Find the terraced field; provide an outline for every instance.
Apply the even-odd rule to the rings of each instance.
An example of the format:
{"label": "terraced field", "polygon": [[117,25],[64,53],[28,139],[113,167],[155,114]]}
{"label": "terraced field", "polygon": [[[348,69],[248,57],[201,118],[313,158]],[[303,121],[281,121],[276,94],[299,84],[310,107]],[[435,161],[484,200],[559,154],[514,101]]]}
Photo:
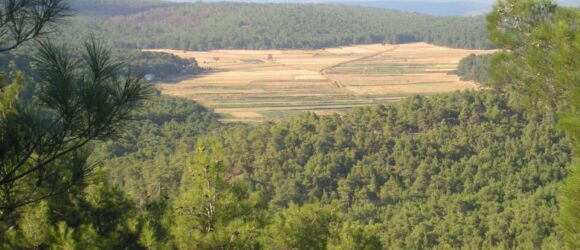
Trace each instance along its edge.
{"label": "terraced field", "polygon": [[431,94],[458,90],[479,88],[475,83],[462,81],[456,76],[447,73],[455,69],[460,60],[470,54],[484,54],[492,51],[453,49],[435,46],[424,43],[398,45],[363,45],[315,50],[219,50],[204,52],[161,50],[154,51],[169,53],[185,58],[196,58],[201,66],[211,68],[211,72],[203,75],[177,78],[172,81],[159,84],[159,89],[165,94],[193,99],[207,106],[214,108],[227,121],[257,122],[291,117],[305,111],[311,111],[322,114],[344,112],[354,107],[393,101],[415,94]]}

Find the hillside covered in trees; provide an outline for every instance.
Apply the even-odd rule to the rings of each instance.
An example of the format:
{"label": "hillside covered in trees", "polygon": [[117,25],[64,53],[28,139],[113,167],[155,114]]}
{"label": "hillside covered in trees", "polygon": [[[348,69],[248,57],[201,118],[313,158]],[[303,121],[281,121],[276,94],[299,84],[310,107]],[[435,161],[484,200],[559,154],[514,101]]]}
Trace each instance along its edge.
{"label": "hillside covered in trees", "polygon": [[[570,139],[556,129],[556,118],[552,115],[534,115],[509,105],[508,97],[498,93],[470,91],[427,98],[416,96],[395,104],[355,109],[347,115],[318,116],[309,112],[293,120],[254,126],[235,124],[220,124],[212,112],[189,101],[160,96],[151,99],[136,117],[142,117],[117,139],[96,145],[92,159],[106,159],[101,169],[103,180],[114,188],[89,185],[82,196],[56,200],[36,206],[24,215],[23,221],[41,219],[45,224],[31,225],[6,236],[17,238],[20,233],[26,235],[32,230],[59,235],[77,228],[67,241],[85,244],[85,235],[91,233],[98,244],[109,247],[115,237],[128,238],[127,242],[117,242],[118,246],[129,244],[131,237],[139,238],[151,246],[188,249],[193,238],[197,249],[212,249],[226,247],[283,249],[312,244],[312,249],[339,249],[369,246],[373,249],[427,248],[457,246],[469,248],[532,248],[538,245],[556,250],[563,247],[557,228],[558,203],[556,195],[572,157]],[[217,207],[211,233],[200,227],[214,219],[200,215],[209,204]],[[94,226],[121,230],[90,233]],[[42,244],[63,244],[46,235]],[[16,244],[23,247],[38,244],[30,239]],[[63,204],[69,204],[68,212],[63,214],[48,212],[63,209]],[[86,209],[86,218],[74,215],[78,209]],[[101,224],[92,224],[93,216],[100,216]],[[113,202],[108,205],[100,204],[99,200]],[[233,234],[238,234],[235,241],[230,241]],[[57,226],[58,220],[67,223]]]}
{"label": "hillside covered in trees", "polygon": [[[434,17],[420,14],[381,9],[334,5],[300,4],[205,3],[160,4],[156,5],[148,2],[130,1],[125,8],[117,8],[118,3],[106,1],[102,4],[113,9],[109,13],[108,8],[95,14],[88,7],[70,20],[70,26],[65,27],[66,40],[73,40],[93,34],[112,42],[115,47],[132,48],[165,48],[187,50],[202,50],[232,48],[247,49],[292,48],[310,49],[355,44],[425,42],[452,47],[467,48],[491,48],[485,25],[485,20],[482,16],[470,17]],[[88,3],[81,6],[92,6]]]}
{"label": "hillside covered in trees", "polygon": [[[187,249],[193,237],[199,237],[195,248],[203,249],[241,244],[242,248],[253,247],[275,249],[303,246],[311,233],[316,234],[317,249],[372,245],[371,249],[427,248],[457,246],[472,248],[527,248],[539,245],[554,248],[564,247],[556,230],[557,203],[556,194],[571,159],[571,141],[556,129],[555,117],[526,114],[523,110],[510,106],[504,95],[488,92],[464,92],[427,98],[416,96],[397,104],[356,109],[345,116],[321,116],[306,114],[293,120],[256,126],[219,124],[211,112],[188,101],[162,97],[152,99],[146,109],[139,112],[144,119],[117,140],[97,145],[94,158],[107,159],[103,167],[109,184],[119,187],[128,198],[117,201],[131,209],[106,215],[108,227],[133,224],[137,231],[116,232],[126,236],[150,235],[153,243]],[[211,219],[195,214],[209,204],[218,206],[212,237],[195,225]],[[69,226],[90,222],[90,218],[51,216],[55,220],[65,220]],[[62,205],[50,203],[36,209],[57,209]],[[80,230],[73,238],[80,243],[87,232]],[[239,241],[227,243],[234,230],[239,233]],[[131,222],[130,217],[142,214],[139,220]],[[203,198],[207,194],[214,194],[214,199]],[[99,235],[99,240],[107,239],[108,235]],[[96,192],[96,187],[90,187],[88,192]],[[118,204],[108,209],[120,209]]]}

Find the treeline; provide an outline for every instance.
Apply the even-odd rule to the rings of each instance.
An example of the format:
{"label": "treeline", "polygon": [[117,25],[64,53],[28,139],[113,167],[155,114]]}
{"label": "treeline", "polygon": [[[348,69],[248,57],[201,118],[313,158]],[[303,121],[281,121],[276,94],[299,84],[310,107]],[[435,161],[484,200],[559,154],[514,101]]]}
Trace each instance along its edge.
{"label": "treeline", "polygon": [[437,17],[389,10],[335,5],[297,4],[208,3],[200,3],[176,4],[152,8],[131,14],[119,14],[112,16],[98,16],[82,15],[71,19],[71,26],[65,28],[65,39],[77,39],[86,35],[95,34],[112,42],[116,47],[127,48],[167,48],[185,50],[202,50],[232,48],[246,49],[293,48],[310,49],[355,44],[426,42],[450,47],[469,48],[488,48],[492,47],[488,39],[484,18],[480,16],[474,17]]}
{"label": "treeline", "polygon": [[197,62],[194,58],[190,59],[185,59],[171,54],[156,52],[145,52],[135,49],[117,49],[115,54],[119,61],[127,62],[133,69],[143,74],[150,74],[154,75],[154,78],[163,80],[169,77],[185,74],[200,74],[204,69],[198,66]]}
{"label": "treeline", "polygon": [[[144,75],[150,74],[154,75],[156,79],[164,80],[168,77],[186,74],[194,75],[205,71],[200,67],[195,59],[185,59],[171,54],[156,52],[146,52],[135,49],[114,49],[114,55],[116,60],[126,62],[130,69]],[[12,52],[0,53],[0,69],[10,73],[4,76],[9,83],[17,71],[24,73],[24,76],[31,82],[35,75],[34,70],[34,60],[31,54],[26,52],[29,48],[17,50]],[[77,46],[69,48],[73,50],[78,50]]]}
{"label": "treeline", "polygon": [[471,54],[461,60],[455,73],[460,76],[461,79],[465,81],[474,81],[479,83],[483,85],[487,85],[490,80],[489,70],[490,72],[490,60],[493,55],[479,55]]}

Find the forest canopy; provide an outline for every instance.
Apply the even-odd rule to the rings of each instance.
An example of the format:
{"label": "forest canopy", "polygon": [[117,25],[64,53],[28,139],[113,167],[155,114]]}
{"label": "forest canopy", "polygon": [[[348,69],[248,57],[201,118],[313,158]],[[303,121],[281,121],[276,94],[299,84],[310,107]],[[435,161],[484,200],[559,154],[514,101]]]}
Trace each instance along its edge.
{"label": "forest canopy", "polygon": [[[507,97],[496,93],[472,91],[428,97],[415,96],[396,104],[356,109],[346,115],[318,116],[310,112],[292,120],[253,126],[217,123],[211,112],[185,101],[166,97],[155,98],[156,108],[142,113],[149,118],[137,130],[127,131],[122,140],[99,145],[96,156],[110,154],[104,166],[111,182],[119,186],[133,200],[147,211],[160,201],[174,205],[164,205],[165,221],[155,238],[184,250],[190,239],[184,236],[185,231],[196,232],[200,240],[196,248],[212,248],[226,243],[237,227],[242,241],[267,249],[271,246],[290,248],[306,244],[308,232],[316,234],[320,249],[347,245],[353,234],[359,234],[375,244],[392,249],[461,246],[469,248],[530,247],[539,244],[546,247],[562,248],[556,224],[558,210],[556,192],[567,171],[572,156],[570,139],[556,129],[556,117],[551,115],[532,115],[510,105]],[[184,210],[211,203],[217,206],[214,228],[215,238],[190,223],[207,223],[212,217],[194,215],[196,210]],[[316,214],[323,214],[330,225],[313,228],[302,223],[315,218]],[[206,173],[214,173],[210,183],[217,185],[206,190]],[[215,200],[203,198],[206,192],[215,192]],[[514,234],[500,233],[509,228]],[[241,216],[241,221],[234,220],[235,216]]]}

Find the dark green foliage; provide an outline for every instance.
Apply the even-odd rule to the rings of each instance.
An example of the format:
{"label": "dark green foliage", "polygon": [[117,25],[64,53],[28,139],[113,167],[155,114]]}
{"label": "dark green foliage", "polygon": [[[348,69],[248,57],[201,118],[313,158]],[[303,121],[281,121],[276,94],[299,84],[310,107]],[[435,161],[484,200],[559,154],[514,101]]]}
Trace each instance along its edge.
{"label": "dark green foliage", "polygon": [[202,106],[191,101],[161,96],[155,96],[143,104],[143,108],[136,115],[136,121],[128,125],[127,129],[116,140],[97,144],[92,158],[96,160],[103,160],[104,167],[108,170],[109,180],[111,184],[120,186],[127,193],[129,197],[141,204],[160,198],[174,197],[178,192],[178,186],[186,160],[190,158],[190,153],[194,150],[197,137],[206,133],[219,126],[216,115]]}
{"label": "dark green foliage", "polygon": [[297,4],[206,3],[198,3],[190,4],[172,4],[165,6],[152,8],[134,13],[119,14],[114,16],[79,16],[71,19],[71,26],[67,27],[63,38],[71,40],[91,34],[95,34],[112,42],[115,47],[134,48],[168,48],[186,50],[204,50],[224,48],[260,49],[277,48],[318,48],[363,43],[404,43],[420,41],[453,47],[470,48],[490,48],[483,17],[434,17],[425,15],[380,9],[333,5]]}
{"label": "dark green foliage", "polygon": [[[344,116],[318,116],[308,113],[294,120],[252,127],[233,125],[219,126],[212,114],[187,101],[163,97],[160,105],[150,105],[142,114],[150,118],[139,125],[141,132],[126,132],[127,143],[109,143],[99,146],[96,156],[113,158],[105,162],[111,181],[118,184],[147,211],[157,207],[166,212],[148,212],[147,223],[141,233],[141,242],[187,249],[183,242],[196,237],[197,248],[223,246],[227,237],[247,237],[255,248],[276,249],[308,246],[313,249],[374,249],[381,246],[391,249],[410,248],[456,247],[475,248],[526,248],[541,246],[562,249],[561,236],[557,230],[556,217],[558,213],[557,190],[572,156],[569,140],[556,130],[555,117],[531,115],[510,106],[507,96],[489,92],[464,92],[431,97],[414,97],[397,104],[356,109]],[[217,194],[215,202],[225,215],[215,217],[220,230],[208,231],[195,224],[198,219],[203,226],[203,217],[195,217],[195,209],[185,214],[184,209],[205,199],[204,194]],[[207,191],[201,171],[205,165],[225,172],[224,180],[236,180],[236,185],[214,182]],[[194,153],[192,146],[199,136],[213,128],[217,131],[201,137],[207,142],[202,148],[223,147],[220,152]],[[154,205],[158,198],[169,199],[170,207]],[[243,220],[227,219],[230,213],[247,218]],[[251,209],[242,209],[238,206],[269,204]],[[187,118],[202,121],[207,114],[207,122],[187,122]],[[245,212],[259,212],[261,219]],[[176,217],[183,217],[178,224],[172,223]],[[198,163],[188,165],[189,158]],[[176,115],[173,122],[168,114]],[[183,171],[189,172],[179,180]],[[190,135],[181,131],[193,131]]]}
{"label": "dark green foliage", "polygon": [[69,13],[70,9],[66,0],[3,0],[0,4],[0,52],[7,52],[15,49],[27,42],[32,41],[42,36],[55,31],[56,25],[64,19]]}
{"label": "dark green foliage", "polygon": [[[556,228],[557,205],[556,192],[571,158],[570,141],[555,129],[555,117],[530,115],[509,106],[506,96],[487,92],[464,92],[431,97],[414,97],[397,104],[356,109],[345,116],[317,116],[311,113],[290,121],[251,127],[234,125],[218,126],[211,113],[194,104],[165,97],[156,97],[142,114],[149,118],[137,127],[143,130],[128,130],[124,136],[129,144],[107,143],[100,146],[95,157],[114,158],[104,163],[110,180],[139,202],[142,214],[124,234],[133,245],[191,249],[193,238],[197,249],[218,247],[269,249],[331,249],[472,248],[532,248],[540,246],[562,249],[561,237]],[[196,150],[192,148],[199,134],[212,128],[218,129],[213,134],[203,136]],[[87,239],[73,233],[68,241],[83,243]],[[66,230],[53,224],[48,228],[66,236]],[[217,209],[213,217],[206,216],[204,207]],[[43,232],[42,228],[25,227],[33,232]],[[42,216],[32,213],[34,219],[42,222]],[[93,235],[84,230],[81,235]],[[175,114],[174,120],[166,114]]]}
{"label": "dark green foliage", "polygon": [[[233,125],[219,126],[211,112],[187,101],[165,97],[156,97],[141,114],[149,118],[125,133],[126,142],[101,144],[94,157],[113,158],[105,162],[109,180],[121,186],[145,213],[130,235],[139,234],[139,245],[191,249],[191,239],[196,239],[196,248],[214,248],[227,245],[233,248],[288,249],[294,247],[314,249],[441,248],[532,248],[539,246],[562,249],[561,238],[556,226],[557,206],[556,192],[571,158],[570,141],[555,129],[555,117],[531,115],[509,106],[507,97],[489,92],[466,92],[429,97],[414,97],[397,104],[356,109],[344,116],[318,116],[308,113],[294,120],[252,127]],[[214,230],[206,230],[208,217],[202,215],[210,203],[221,211],[212,218]],[[195,139],[213,128],[216,132]],[[193,146],[199,140],[206,143],[197,143],[197,152]],[[231,241],[232,237],[243,241]]]}
{"label": "dark green foliage", "polygon": [[531,112],[544,113],[556,113],[559,117],[559,127],[570,135],[575,144],[575,162],[571,166],[571,174],[562,189],[561,201],[562,205],[560,222],[570,247],[575,249],[580,247],[579,241],[580,237],[580,184],[578,180],[580,169],[578,162],[580,151],[580,63],[578,59],[580,53],[580,10],[576,8],[559,8],[551,0],[524,0],[520,1],[499,1],[494,10],[487,18],[492,41],[503,50],[491,59],[491,73],[493,85],[502,90],[509,91],[515,96],[515,102]]}
{"label": "dark green foliage", "polygon": [[121,124],[131,118],[130,112],[135,109],[137,103],[148,95],[151,86],[143,83],[141,79],[130,74],[120,75],[122,64],[113,61],[109,50],[94,41],[86,42],[82,59],[76,59],[66,47],[47,42],[40,43],[39,51],[35,61],[39,82],[33,103],[23,103],[19,97],[24,85],[23,77],[16,77],[14,83],[0,93],[3,100],[0,110],[0,220],[9,216],[18,207],[55,195],[68,192],[71,186],[78,185],[91,170],[92,166],[85,163],[82,148],[92,140],[108,138],[116,134]]}
{"label": "dark green foliage", "polygon": [[474,81],[483,85],[487,85],[489,82],[489,77],[490,57],[493,55],[478,55],[472,54],[462,59],[459,64],[456,72],[462,80],[467,81]]}
{"label": "dark green foliage", "polygon": [[[69,7],[63,0],[8,0],[0,2],[0,52],[4,52],[1,60],[8,61],[9,72],[0,75],[0,249],[46,249],[50,246],[71,249],[134,247],[130,235],[139,236],[130,227],[129,218],[133,217],[134,206],[117,188],[109,188],[104,185],[85,185],[95,166],[87,162],[88,154],[86,146],[90,141],[110,137],[119,129],[121,123],[129,119],[135,104],[147,95],[150,87],[129,73],[119,74],[123,65],[112,60],[110,51],[93,40],[85,43],[82,58],[75,58],[65,46],[59,46],[49,41],[38,42],[34,68],[27,59],[22,60],[15,54],[6,54],[26,42],[52,31],[53,25],[66,16]],[[38,75],[38,82],[31,86],[39,88],[34,93],[27,93],[26,84],[22,71],[30,72],[32,68]],[[74,225],[77,233],[68,228],[67,224]],[[6,84],[6,76],[13,79],[10,84]],[[83,191],[85,195],[81,197],[75,195]],[[48,200],[58,196],[58,200]],[[25,94],[33,95],[26,99]],[[81,243],[73,238],[82,239]]]}
{"label": "dark green foliage", "polygon": [[292,203],[303,204],[314,202],[328,203],[338,201],[345,216],[360,223],[381,223],[381,243],[394,248],[465,247],[469,248],[518,247],[526,248],[549,240],[556,227],[557,204],[556,193],[559,183],[566,175],[566,166],[570,163],[571,155],[570,143],[555,127],[555,117],[529,115],[508,105],[506,98],[496,94],[481,92],[464,92],[427,98],[414,96],[398,104],[357,109],[344,116],[319,116],[308,114],[294,120],[245,129],[241,128],[214,136],[224,141],[225,162],[234,168],[230,171],[240,172],[252,183],[255,190],[263,193],[273,209],[282,209]]}

